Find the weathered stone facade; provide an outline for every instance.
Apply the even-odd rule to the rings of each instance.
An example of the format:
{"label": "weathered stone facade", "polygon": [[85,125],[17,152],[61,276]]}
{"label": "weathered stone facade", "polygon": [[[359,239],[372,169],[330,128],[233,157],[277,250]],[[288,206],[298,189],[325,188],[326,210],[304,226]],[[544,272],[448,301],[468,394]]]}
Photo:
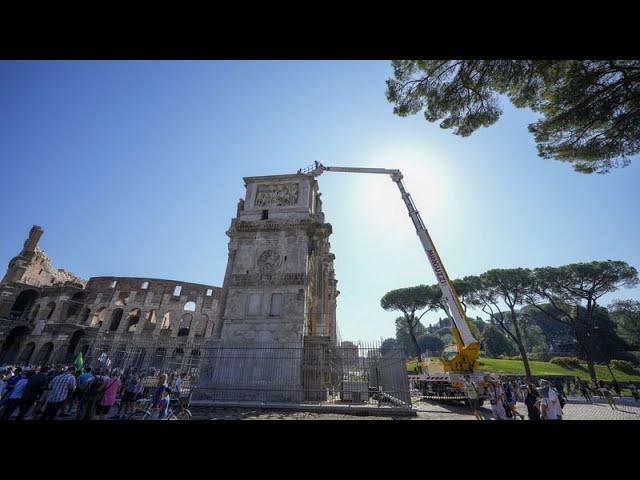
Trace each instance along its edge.
{"label": "weathered stone facade", "polygon": [[[198,342],[211,335],[214,328],[214,320],[221,289],[213,286],[161,279],[121,277],[93,277],[87,282],[68,272],[53,269],[47,255],[36,245],[44,230],[34,225],[20,254],[11,260],[6,274],[0,286],[0,363],[18,362],[23,363],[68,363],[81,351],[85,356],[89,347],[97,338],[104,342],[123,343],[147,339],[161,347],[164,340],[172,345]],[[140,358],[140,366],[145,366],[145,360]]]}
{"label": "weathered stone facade", "polygon": [[[336,343],[336,298],[338,294],[329,239],[332,229],[325,221],[317,183],[314,177],[300,173],[293,175],[245,177],[246,197],[239,201],[237,213],[227,233],[230,239],[228,259],[214,335],[208,341],[208,345],[224,352],[211,366],[202,387],[203,397],[211,400],[226,399],[230,391],[239,400],[283,401],[302,401],[303,392],[322,380],[318,375],[309,374],[303,363],[304,351],[311,340],[316,350],[319,343],[328,347]],[[288,361],[277,360],[278,355],[287,356]],[[230,371],[237,371],[237,375],[226,375]],[[244,399],[239,392],[247,392]]]}
{"label": "weathered stone facade", "polygon": [[317,182],[313,176],[297,174],[245,178],[246,196],[239,203],[237,215],[226,234],[230,237],[228,263],[224,281],[221,308],[218,314],[216,336],[226,341],[253,341],[295,344],[302,345],[303,337],[318,335],[327,337],[334,343],[336,338],[336,281],[328,238],[332,232],[331,225],[324,222]]}

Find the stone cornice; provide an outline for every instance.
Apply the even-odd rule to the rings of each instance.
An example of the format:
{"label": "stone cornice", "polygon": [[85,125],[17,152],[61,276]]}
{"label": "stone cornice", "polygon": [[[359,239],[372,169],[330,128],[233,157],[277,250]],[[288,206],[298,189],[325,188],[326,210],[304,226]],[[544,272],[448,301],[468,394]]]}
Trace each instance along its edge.
{"label": "stone cornice", "polygon": [[231,276],[229,287],[262,286],[299,285],[303,285],[305,280],[305,273],[289,273],[269,275],[267,274],[259,274],[235,274]]}
{"label": "stone cornice", "polygon": [[240,221],[233,219],[230,228],[226,233],[229,235],[235,232],[239,233],[246,232],[271,231],[290,231],[292,230],[325,231],[325,235],[330,235],[332,232],[332,226],[328,223],[319,223],[312,220],[304,220],[289,222],[267,221],[258,221],[254,222],[244,221]]}

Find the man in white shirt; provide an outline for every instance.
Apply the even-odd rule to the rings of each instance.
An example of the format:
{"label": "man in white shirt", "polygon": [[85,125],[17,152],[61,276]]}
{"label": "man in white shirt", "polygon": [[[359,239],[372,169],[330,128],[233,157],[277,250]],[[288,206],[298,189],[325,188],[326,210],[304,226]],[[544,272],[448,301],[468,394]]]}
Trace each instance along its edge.
{"label": "man in white shirt", "polygon": [[541,417],[542,420],[562,420],[562,408],[557,395],[550,387],[548,381],[544,380],[540,380],[540,386],[537,390],[541,397],[540,401]]}

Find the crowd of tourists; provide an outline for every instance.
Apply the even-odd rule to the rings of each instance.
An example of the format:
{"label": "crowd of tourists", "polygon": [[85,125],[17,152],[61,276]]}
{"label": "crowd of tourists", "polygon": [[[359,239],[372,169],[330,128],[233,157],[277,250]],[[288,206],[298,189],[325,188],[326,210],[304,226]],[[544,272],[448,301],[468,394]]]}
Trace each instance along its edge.
{"label": "crowd of tourists", "polygon": [[[516,403],[520,402],[526,405],[528,420],[562,420],[564,405],[569,401],[568,395],[582,395],[588,403],[593,403],[592,396],[596,394],[605,399],[612,409],[617,409],[613,392],[622,399],[621,389],[616,379],[609,383],[601,381],[596,385],[591,386],[579,377],[567,379],[558,377],[552,381],[541,379],[536,384],[493,374],[485,376],[483,385],[479,387],[469,376],[465,376],[465,391],[469,405],[476,419],[483,420],[484,418],[479,408],[482,388],[489,401],[493,419],[498,420],[520,419],[524,420],[525,416],[517,410]],[[636,402],[640,401],[638,394],[637,386],[631,381],[629,389]]]}
{"label": "crowd of tourists", "polygon": [[13,418],[17,420],[32,419],[53,420],[57,418],[72,417],[78,420],[126,419],[134,412],[136,400],[150,398],[152,418],[163,419],[167,417],[171,398],[179,399],[190,392],[190,383],[187,373],[164,373],[153,368],[139,373],[136,368],[121,369],[95,368],[86,367],[81,370],[73,366],[44,366],[37,367],[4,367],[0,372],[0,420],[8,420]]}

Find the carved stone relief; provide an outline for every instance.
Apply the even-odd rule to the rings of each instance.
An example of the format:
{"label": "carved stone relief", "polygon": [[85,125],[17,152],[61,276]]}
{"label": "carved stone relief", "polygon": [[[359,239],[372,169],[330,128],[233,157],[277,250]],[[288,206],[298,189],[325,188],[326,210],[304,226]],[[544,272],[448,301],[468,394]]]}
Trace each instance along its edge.
{"label": "carved stone relief", "polygon": [[273,275],[280,266],[282,262],[280,255],[274,250],[265,250],[259,257],[257,262],[258,266],[258,269],[261,274]]}
{"label": "carved stone relief", "polygon": [[255,202],[255,207],[270,206],[285,206],[298,204],[299,186],[297,183],[289,183],[286,184],[258,185]]}

